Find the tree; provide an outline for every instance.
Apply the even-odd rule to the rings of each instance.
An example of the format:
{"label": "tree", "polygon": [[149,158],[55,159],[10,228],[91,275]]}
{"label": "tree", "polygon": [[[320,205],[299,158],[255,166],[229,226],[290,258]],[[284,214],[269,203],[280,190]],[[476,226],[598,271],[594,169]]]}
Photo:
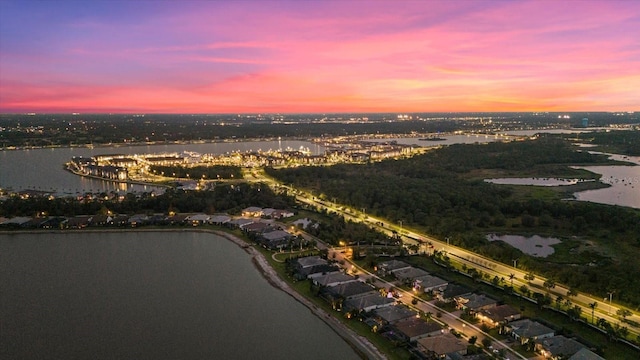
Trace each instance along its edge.
{"label": "tree", "polygon": [[605,329],[609,327],[610,327],[610,325],[607,321],[607,320],[603,318],[599,318],[596,325],[601,328]]}
{"label": "tree", "polygon": [[524,277],[524,279],[528,281],[529,282],[533,282],[535,279],[535,275],[531,272],[527,273]]}
{"label": "tree", "polygon": [[629,316],[632,314],[630,310],[622,308],[618,310],[617,309],[616,314],[622,319],[623,323],[625,321],[627,316]]}
{"label": "tree", "polygon": [[580,306],[576,305],[574,305],[574,307],[568,310],[567,313],[572,320],[576,320],[580,318],[582,312],[582,308]]}
{"label": "tree", "polygon": [[559,294],[556,298],[555,302],[556,304],[557,309],[560,309],[561,305],[563,304],[564,298],[560,295]]}
{"label": "tree", "polygon": [[544,282],[543,286],[547,289],[547,294],[551,291],[549,290],[555,288],[556,285],[554,280],[552,279],[548,279]]}
{"label": "tree", "polygon": [[594,319],[595,307],[596,309],[598,305],[597,302],[594,301],[593,303],[589,303],[589,307],[591,308],[592,312],[592,323],[594,323]]}
{"label": "tree", "polygon": [[509,275],[509,279],[511,282],[511,287],[513,287],[513,282],[516,277],[515,274],[511,273]]}

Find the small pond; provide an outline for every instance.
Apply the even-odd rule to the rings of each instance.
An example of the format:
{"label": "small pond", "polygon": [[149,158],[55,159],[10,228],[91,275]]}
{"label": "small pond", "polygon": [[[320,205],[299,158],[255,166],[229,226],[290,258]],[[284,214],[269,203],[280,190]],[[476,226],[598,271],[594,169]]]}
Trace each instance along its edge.
{"label": "small pond", "polygon": [[560,239],[543,237],[536,235],[528,237],[517,235],[503,235],[489,234],[486,238],[490,241],[503,241],[529,255],[537,257],[546,257],[554,253],[554,249],[551,245],[562,243]]}

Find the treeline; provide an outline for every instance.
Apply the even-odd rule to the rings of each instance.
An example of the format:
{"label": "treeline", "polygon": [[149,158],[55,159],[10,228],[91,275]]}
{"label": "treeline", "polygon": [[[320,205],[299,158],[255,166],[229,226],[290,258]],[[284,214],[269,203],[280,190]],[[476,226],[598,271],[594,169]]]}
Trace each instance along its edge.
{"label": "treeline", "polygon": [[150,171],[157,175],[164,175],[173,177],[184,178],[212,180],[219,179],[242,179],[242,172],[240,168],[236,166],[217,165],[211,166],[164,166],[154,165],[150,167]]}
{"label": "treeline", "polygon": [[[364,208],[367,213],[419,229],[442,239],[449,238],[453,243],[510,264],[513,259],[522,259],[522,265],[594,294],[605,294],[610,283],[620,283],[618,294],[621,300],[631,304],[640,304],[640,281],[629,274],[640,274],[640,265],[624,263],[640,253],[640,213],[633,209],[582,202],[540,198],[522,195],[523,190],[487,183],[475,175],[489,169],[510,174],[540,174],[544,176],[554,176],[556,171],[567,172],[567,165],[589,165],[605,162],[606,158],[575,151],[571,144],[554,137],[544,137],[534,141],[472,145],[454,145],[406,160],[394,160],[364,165],[338,165],[331,167],[304,167],[292,169],[267,169],[268,173],[286,183],[311,190],[320,196],[360,209]],[[497,242],[486,241],[486,233],[505,233],[556,234],[566,237],[577,236],[598,241],[605,246],[630,248],[633,254],[621,254],[630,257],[612,260],[596,253],[587,252],[575,258],[576,263],[554,266],[523,254],[518,250]],[[603,266],[607,268],[608,281],[603,281]]]}
{"label": "treeline", "polygon": [[340,241],[350,244],[371,245],[379,244],[386,245],[392,245],[396,242],[391,238],[377,231],[375,231],[365,224],[360,222],[347,221],[343,217],[337,216],[327,216],[317,223],[306,228],[306,232],[316,237],[321,239],[325,242],[334,245],[339,245]]}
{"label": "treeline", "polygon": [[163,195],[155,195],[148,193],[137,194],[129,193],[121,200],[111,197],[106,193],[94,198],[85,198],[81,200],[70,197],[50,199],[42,197],[34,197],[27,199],[12,197],[2,202],[0,208],[0,216],[6,217],[25,216],[35,216],[44,213],[50,216],[64,216],[89,215],[104,213],[108,211],[122,214],[183,212],[202,212],[210,214],[218,212],[225,212],[231,214],[239,214],[243,208],[252,206],[267,207],[284,209],[295,206],[295,200],[291,197],[275,194],[268,186],[259,184],[239,184],[235,185],[222,185],[216,186],[210,191],[187,191],[176,189],[168,189]]}
{"label": "treeline", "polygon": [[622,131],[600,132],[589,133],[579,135],[582,137],[589,143],[602,146],[605,151],[634,156],[640,156],[640,131]]}

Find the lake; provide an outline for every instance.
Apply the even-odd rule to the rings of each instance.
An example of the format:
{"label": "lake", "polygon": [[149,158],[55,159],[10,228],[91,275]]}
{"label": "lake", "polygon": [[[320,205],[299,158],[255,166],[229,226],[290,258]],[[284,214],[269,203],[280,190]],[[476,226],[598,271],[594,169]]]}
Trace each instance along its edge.
{"label": "lake", "polygon": [[64,164],[76,156],[90,157],[101,154],[120,154],[181,153],[185,151],[191,151],[203,154],[223,154],[235,151],[243,151],[278,149],[297,149],[301,147],[308,148],[313,155],[324,153],[324,147],[305,141],[289,140],[273,141],[223,142],[188,144],[172,144],[84,148],[60,148],[44,149],[10,150],[0,151],[0,188],[9,188],[16,191],[25,189],[51,191],[58,195],[81,194],[88,192],[138,192],[158,190],[159,187],[119,183],[103,180],[81,177],[64,170]]}
{"label": "lake", "polygon": [[555,249],[551,246],[561,242],[558,238],[547,238],[536,235],[528,237],[517,235],[499,235],[491,234],[486,236],[489,241],[503,241],[529,255],[537,257],[546,257],[554,253]]}
{"label": "lake", "polygon": [[0,324],[2,343],[0,359],[263,359],[359,359],[351,347],[321,320],[287,294],[272,287],[252,264],[249,255],[230,241],[212,234],[191,232],[118,232],[108,233],[79,232],[75,233],[0,234]]}
{"label": "lake", "polygon": [[[614,160],[627,162],[635,165],[626,166],[622,165],[610,166],[582,166],[574,168],[584,169],[602,175],[600,181],[611,186],[611,187],[574,193],[576,199],[582,201],[588,201],[605,204],[627,206],[627,207],[640,208],[640,165],[640,157],[629,156],[614,154],[608,154],[610,159]],[[592,153],[603,154],[597,152]]]}

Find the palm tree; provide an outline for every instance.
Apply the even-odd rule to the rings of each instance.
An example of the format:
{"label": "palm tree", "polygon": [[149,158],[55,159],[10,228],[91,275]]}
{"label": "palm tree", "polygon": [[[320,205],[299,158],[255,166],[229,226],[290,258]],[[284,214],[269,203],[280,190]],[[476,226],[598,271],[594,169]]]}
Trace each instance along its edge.
{"label": "palm tree", "polygon": [[594,315],[595,309],[597,306],[598,305],[597,302],[594,301],[593,303],[589,303],[589,306],[592,310],[592,324],[594,321]]}
{"label": "palm tree", "polygon": [[535,277],[535,275],[531,272],[527,273],[524,277],[524,279],[530,282],[534,281]]}
{"label": "palm tree", "polygon": [[425,314],[425,318],[426,322],[428,322],[432,319],[432,315],[434,315],[430,312],[426,312]]}
{"label": "palm tree", "polygon": [[552,279],[548,279],[544,282],[543,286],[547,289],[547,295],[550,291],[550,289],[555,288],[556,285],[554,280]]}
{"label": "palm tree", "polygon": [[602,318],[599,318],[597,322],[597,326],[604,329],[605,328],[609,325],[606,319]]}
{"label": "palm tree", "polygon": [[621,317],[623,322],[625,322],[627,316],[628,316],[632,315],[631,311],[627,309],[622,308],[618,310],[617,310],[616,314],[620,316]]}
{"label": "palm tree", "polygon": [[516,277],[515,274],[511,273],[509,275],[509,279],[511,282],[511,287],[513,287],[513,282]]}

